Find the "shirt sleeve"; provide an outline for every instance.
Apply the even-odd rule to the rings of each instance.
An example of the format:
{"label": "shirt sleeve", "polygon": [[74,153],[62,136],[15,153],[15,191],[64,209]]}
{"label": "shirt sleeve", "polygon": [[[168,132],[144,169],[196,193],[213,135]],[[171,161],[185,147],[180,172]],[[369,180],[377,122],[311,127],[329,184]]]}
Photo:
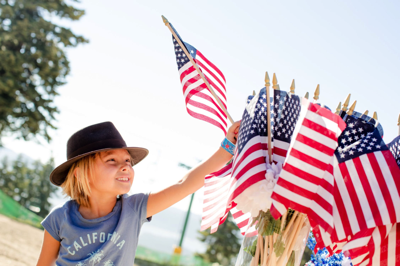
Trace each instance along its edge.
{"label": "shirt sleeve", "polygon": [[147,217],[147,205],[149,194],[150,193],[140,193],[129,196],[129,202],[134,211],[140,215],[139,219],[141,223],[142,224],[146,222],[150,222],[152,218],[153,217]]}
{"label": "shirt sleeve", "polygon": [[44,228],[52,237],[58,241],[61,241],[60,235],[61,221],[62,223],[63,208],[61,207],[53,209],[41,223]]}

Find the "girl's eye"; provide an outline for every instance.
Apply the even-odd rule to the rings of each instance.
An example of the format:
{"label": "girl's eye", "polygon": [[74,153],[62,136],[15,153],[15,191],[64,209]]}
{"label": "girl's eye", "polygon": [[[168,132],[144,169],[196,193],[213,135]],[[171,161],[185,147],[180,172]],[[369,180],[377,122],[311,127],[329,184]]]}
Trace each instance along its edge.
{"label": "girl's eye", "polygon": [[110,159],[107,161],[115,161],[115,159]]}

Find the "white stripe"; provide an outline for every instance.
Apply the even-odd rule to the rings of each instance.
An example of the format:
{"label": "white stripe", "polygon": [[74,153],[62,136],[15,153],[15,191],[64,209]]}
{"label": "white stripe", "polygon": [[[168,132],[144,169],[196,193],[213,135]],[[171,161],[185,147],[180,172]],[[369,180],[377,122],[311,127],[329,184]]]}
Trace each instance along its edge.
{"label": "white stripe", "polygon": [[[209,83],[210,86],[213,87],[214,91],[220,99],[220,100],[226,104],[226,99],[225,101],[226,96],[226,94],[224,98],[223,94],[225,93],[225,90],[220,84],[209,72],[202,68],[201,68],[204,75],[208,80],[208,81],[213,83],[217,88],[216,88],[212,85]],[[222,93],[222,94],[217,90],[218,88]]]}
{"label": "white stripe", "polygon": [[206,116],[220,124],[221,124],[222,127],[226,129],[226,127],[223,120],[222,120],[217,116],[209,112],[204,110],[204,109],[194,106],[189,103],[185,106],[187,106],[187,109],[191,110],[192,112]]}
{"label": "white stripe", "polygon": [[231,172],[232,168],[227,168],[227,170],[219,175],[217,176],[213,176],[211,178],[208,176],[212,176],[211,175],[206,176],[205,180],[205,184],[211,182],[213,182],[215,178],[220,178],[221,180],[225,177],[231,174]]}
{"label": "white stripe", "polygon": [[398,225],[394,224],[388,236],[387,259],[388,257],[387,265],[395,265],[397,260],[396,255],[396,243],[397,241],[396,236],[397,226]]}
{"label": "white stripe", "polygon": [[217,205],[213,208],[205,212],[203,212],[203,217],[209,216],[210,214],[214,214],[208,218],[207,219],[203,218],[204,224],[206,224],[211,221],[215,220],[217,217],[218,219],[222,217],[226,210],[226,202],[222,201],[220,201],[218,205]]}
{"label": "white stripe", "polygon": [[335,227],[336,233],[339,241],[345,238],[346,236],[343,226],[341,218],[339,214],[339,212],[337,208],[336,201],[333,205],[333,216]]}
{"label": "white stripe", "polygon": [[306,114],[306,118],[322,126],[323,127],[328,129],[336,134],[336,138],[338,138],[341,133],[341,131],[338,126],[338,124],[314,112],[310,111]]}
{"label": "white stripe", "polygon": [[375,266],[380,265],[380,258],[381,248],[380,250],[381,244],[381,236],[378,228],[376,228],[373,232],[372,237],[374,244],[374,253],[372,259],[372,265]]}
{"label": "white stripe", "polygon": [[[299,177],[298,176],[286,171],[284,167],[279,176],[279,178],[282,178],[287,181],[295,185],[311,192],[316,193],[317,189],[318,189],[318,185],[315,185],[315,184],[304,179]],[[288,164],[291,164],[289,161]]]}
{"label": "white stripe", "polygon": [[[369,252],[366,253],[361,255],[353,259],[351,259],[351,261],[353,265],[356,265],[362,262],[364,259],[369,253]],[[362,265],[366,265],[368,264],[364,264]],[[360,266],[359,264],[358,266]],[[369,262],[369,259],[368,260]]]}
{"label": "white stripe", "polygon": [[313,203],[314,209],[313,207],[314,212],[318,214],[321,218],[325,220],[329,220],[329,216],[330,218],[332,216],[323,208],[319,205],[315,203],[315,202],[292,191],[278,185],[276,185],[274,189],[274,193],[276,193],[294,202],[303,206],[308,207]]}
{"label": "white stripe", "polygon": [[273,160],[277,162],[281,162],[284,163],[284,162],[286,158],[287,157],[280,156],[276,154],[273,154]]}
{"label": "white stripe", "polygon": [[318,168],[310,164],[309,164],[305,161],[304,161],[292,156],[290,156],[290,157],[286,163],[288,163],[293,166],[298,168],[305,172],[306,172],[320,179],[324,176],[324,173],[325,171]]}
{"label": "white stripe", "polygon": [[343,252],[349,250],[362,247],[367,245],[369,241],[371,238],[371,236],[367,236],[365,237],[354,239],[350,241],[345,245],[343,246],[342,250]]}
{"label": "white stripe", "polygon": [[328,156],[327,154],[321,152],[316,149],[301,142],[296,140],[293,146],[293,148],[313,158],[326,164],[331,160],[332,156]]}
{"label": "white stripe", "polygon": [[[214,103],[208,100],[198,96],[196,94],[191,97],[191,100],[201,103],[207,106],[208,106],[214,110],[215,110],[223,119],[226,115],[215,106]],[[213,96],[207,91],[204,90],[201,92],[210,97],[214,100]],[[190,101],[187,103],[190,104]],[[218,105],[217,102],[216,104]],[[208,110],[207,112],[209,113]]]}
{"label": "white stripe", "polygon": [[289,150],[288,149],[290,145],[289,143],[275,139],[273,141],[274,148],[275,147],[285,150]]}
{"label": "white stripe", "polygon": [[353,234],[354,234],[360,230],[356,215],[353,207],[352,202],[346,187],[342,174],[338,165],[338,162],[336,158],[334,158],[334,175],[337,186],[342,199],[344,203],[348,203],[344,205],[349,221]]}
{"label": "white stripe", "polygon": [[[368,259],[363,262],[364,263],[359,264],[359,266],[365,266],[369,264],[370,259]],[[368,254],[367,253],[367,255],[368,255]]]}
{"label": "white stripe", "polygon": [[[338,144],[337,141],[327,137],[324,135],[305,126],[304,126],[300,129],[299,133],[307,137],[324,145],[334,150],[336,149]],[[296,141],[291,141],[294,142],[298,142]],[[294,139],[293,136],[292,139]]]}
{"label": "white stripe", "polygon": [[257,143],[261,143],[263,138],[265,138],[267,137],[255,136],[247,142],[245,146],[243,148],[241,153],[240,154],[236,154],[234,158],[233,164],[233,168],[235,167],[236,163],[240,161],[244,153],[243,151],[245,151],[249,149],[252,146]]}
{"label": "white stripe", "polygon": [[388,211],[386,203],[383,196],[378,182],[367,155],[363,155],[359,157],[368,180],[372,191],[374,196],[374,199],[376,203],[381,216],[383,224],[387,224],[391,223],[390,217]]}
{"label": "white stripe", "polygon": [[[227,190],[222,192],[223,189],[219,189],[219,190],[211,194],[208,194],[207,197],[204,197],[204,200],[212,199],[210,201],[205,203],[203,201],[203,209],[212,205],[217,202],[221,202],[220,201],[224,202],[225,201],[226,203],[229,195],[228,193],[229,191],[229,187],[227,188],[223,188]],[[229,182],[226,184],[229,185]],[[215,207],[212,208],[215,209]]]}
{"label": "white stripe", "polygon": [[184,65],[178,70],[180,76],[184,71],[186,71],[188,69],[192,66],[193,66],[191,62],[190,61],[188,62]]}
{"label": "white stripe", "polygon": [[287,211],[287,208],[282,204],[281,203],[274,200],[272,200],[272,203],[277,211],[282,215]]}
{"label": "white stripe", "polygon": [[[181,81],[181,82],[182,87],[186,86],[185,85],[188,81],[189,80],[199,75],[198,74],[195,70],[185,75]],[[204,80],[200,79],[197,81],[204,82],[202,81]]]}
{"label": "white stripe", "polygon": [[368,228],[372,228],[376,226],[369,203],[359,176],[356,168],[354,164],[353,160],[347,160],[345,163],[346,166],[350,175],[348,178],[350,178],[352,182],[363,213],[363,216],[366,222]]}
{"label": "white stripe", "polygon": [[[185,90],[183,95],[186,100],[188,94],[193,90],[198,88],[201,85],[205,83],[200,79],[198,80],[197,81],[192,83],[186,87],[186,90]],[[184,86],[184,83],[182,83],[182,86]],[[204,89],[203,90],[204,92]]]}
{"label": "white stripe", "polygon": [[374,152],[374,154],[378,162],[385,180],[394,205],[395,210],[396,214],[396,221],[400,223],[400,202],[399,193],[397,190],[397,188],[390,170],[388,165],[387,164],[386,160],[381,152]]}

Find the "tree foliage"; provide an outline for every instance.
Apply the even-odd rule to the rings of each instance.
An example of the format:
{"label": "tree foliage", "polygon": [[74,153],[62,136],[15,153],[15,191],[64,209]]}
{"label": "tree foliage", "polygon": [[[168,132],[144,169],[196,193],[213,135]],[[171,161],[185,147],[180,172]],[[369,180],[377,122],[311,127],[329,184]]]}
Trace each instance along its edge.
{"label": "tree foliage", "polygon": [[223,266],[234,265],[234,261],[240,250],[241,243],[240,243],[238,235],[240,234],[240,230],[234,222],[232,217],[230,213],[224,223],[218,227],[218,229],[215,233],[211,234],[207,231],[198,231],[201,235],[198,239],[203,242],[207,244],[207,248],[204,254],[195,254],[208,262],[217,262]]}
{"label": "tree foliage", "polygon": [[[53,23],[54,18],[60,19],[79,20],[85,12],[69,5],[63,0],[0,0],[0,137],[7,132],[15,133],[15,136],[26,140],[38,135],[42,136],[49,142],[51,138],[48,133],[48,128],[56,128],[53,124],[58,109],[53,103],[54,97],[58,95],[57,88],[65,83],[65,79],[70,70],[69,62],[65,53],[65,48],[76,46],[87,41],[84,37],[76,35],[69,29]],[[72,0],[69,2],[78,2],[78,0]]]}
{"label": "tree foliage", "polygon": [[39,216],[44,217],[49,213],[51,205],[48,200],[53,192],[57,191],[57,187],[51,184],[49,180],[49,176],[54,167],[54,162],[51,158],[48,163],[43,164],[39,161],[36,161],[30,164],[24,161],[20,156],[17,160],[11,163],[5,157],[0,164],[0,189],[6,194],[11,197],[25,207],[32,210],[36,209],[40,211],[36,212]]}

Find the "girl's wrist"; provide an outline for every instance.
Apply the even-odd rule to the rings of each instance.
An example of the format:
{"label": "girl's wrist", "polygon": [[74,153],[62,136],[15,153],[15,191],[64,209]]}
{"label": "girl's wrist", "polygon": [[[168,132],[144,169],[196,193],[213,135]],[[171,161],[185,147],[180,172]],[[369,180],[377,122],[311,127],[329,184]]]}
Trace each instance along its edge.
{"label": "girl's wrist", "polygon": [[226,136],[222,142],[221,141],[221,146],[222,148],[233,156],[234,155],[234,151],[236,147],[235,144],[233,144]]}

